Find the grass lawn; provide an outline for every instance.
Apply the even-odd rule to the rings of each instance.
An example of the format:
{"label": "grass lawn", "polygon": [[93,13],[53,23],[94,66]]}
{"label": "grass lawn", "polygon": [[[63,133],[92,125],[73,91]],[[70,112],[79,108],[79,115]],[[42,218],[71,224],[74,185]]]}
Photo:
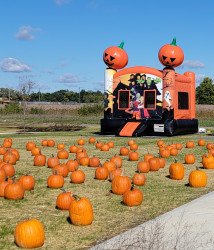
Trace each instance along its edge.
{"label": "grass lawn", "polygon": [[[195,154],[197,160],[195,164],[191,165],[185,165],[185,178],[181,181],[174,181],[168,178],[168,169],[170,164],[174,161],[174,157],[167,158],[167,164],[165,168],[155,172],[149,172],[146,176],[147,180],[145,186],[140,187],[144,195],[144,201],[140,206],[131,208],[121,204],[121,197],[110,193],[111,185],[110,181],[99,181],[94,179],[95,168],[79,166],[86,174],[86,181],[82,184],[72,184],[69,177],[65,178],[65,183],[64,188],[78,195],[87,197],[91,200],[94,210],[94,220],[91,226],[81,227],[72,225],[68,219],[68,212],[57,210],[55,207],[56,196],[62,192],[60,189],[51,189],[47,188],[46,183],[47,177],[51,174],[51,170],[46,167],[39,167],[33,166],[33,158],[30,152],[25,151],[25,145],[27,141],[34,140],[38,146],[43,139],[53,139],[58,143],[65,143],[67,149],[72,145],[82,136],[87,140],[91,136],[95,136],[97,140],[103,142],[114,141],[116,147],[107,152],[103,152],[98,150],[87,142],[85,146],[90,157],[97,156],[101,159],[101,163],[103,163],[114,155],[119,153],[120,146],[127,145],[128,138],[124,138],[107,136],[99,136],[93,133],[99,131],[99,125],[94,125],[99,118],[87,118],[77,120],[77,124],[92,123],[84,129],[80,131],[70,132],[57,132],[47,133],[3,135],[0,136],[0,145],[5,137],[9,136],[13,138],[13,147],[18,149],[20,153],[20,161],[15,165],[17,177],[29,173],[35,177],[36,181],[36,185],[33,192],[26,192],[25,198],[19,201],[6,200],[0,197],[0,249],[18,249],[14,242],[13,232],[16,224],[20,221],[29,218],[37,218],[42,221],[45,227],[46,240],[44,246],[40,249],[84,249],[98,242],[116,235],[128,229],[144,222],[192,200],[202,195],[214,190],[214,170],[204,170],[208,176],[208,183],[206,188],[192,188],[187,185],[188,181],[188,175],[196,166],[201,167],[201,155],[207,152],[205,148],[197,146],[193,149],[183,148],[177,158],[179,161],[184,162],[184,155],[190,152]],[[157,137],[143,137],[135,139],[139,145],[140,161],[148,151],[157,157],[158,149],[156,145]],[[194,140],[197,145],[198,138],[205,138],[206,141],[213,142],[213,137],[205,137],[196,134],[190,135],[162,138],[168,144],[180,142],[184,145],[189,140]],[[136,170],[137,162],[130,162],[124,155],[123,160],[123,167],[126,175],[132,177]],[[41,152],[48,157],[57,152],[56,147],[52,148],[43,147]],[[73,159],[74,155],[70,154],[69,159]]]}

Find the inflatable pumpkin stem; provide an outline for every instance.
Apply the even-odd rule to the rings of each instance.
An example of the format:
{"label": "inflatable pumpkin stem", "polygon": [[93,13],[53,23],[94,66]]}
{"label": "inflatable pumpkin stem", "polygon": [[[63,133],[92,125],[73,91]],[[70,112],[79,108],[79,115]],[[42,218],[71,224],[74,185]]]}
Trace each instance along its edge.
{"label": "inflatable pumpkin stem", "polygon": [[122,49],[123,49],[124,44],[123,40],[118,47]]}
{"label": "inflatable pumpkin stem", "polygon": [[176,38],[173,38],[173,39],[170,45],[177,46],[176,42]]}

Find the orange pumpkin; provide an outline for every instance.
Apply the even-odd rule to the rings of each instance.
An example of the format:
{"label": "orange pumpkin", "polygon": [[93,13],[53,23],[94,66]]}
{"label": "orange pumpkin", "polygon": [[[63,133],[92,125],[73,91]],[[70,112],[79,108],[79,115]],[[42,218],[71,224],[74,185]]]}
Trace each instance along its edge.
{"label": "orange pumpkin", "polygon": [[48,158],[47,162],[47,166],[50,168],[52,168],[57,165],[60,164],[59,160],[56,156],[55,158],[53,154],[52,157]]}
{"label": "orange pumpkin", "polygon": [[10,183],[5,187],[4,192],[4,198],[9,199],[16,200],[25,198],[24,197],[24,195],[25,191],[23,187],[20,183],[16,182],[12,182],[14,183]]}
{"label": "orange pumpkin", "polygon": [[127,65],[128,61],[128,56],[124,49],[123,50],[124,42],[122,42],[118,47],[116,46],[112,46],[106,49],[103,54],[103,60],[106,65],[110,68],[115,69],[121,69],[125,67]]}
{"label": "orange pumpkin", "polygon": [[31,220],[27,220],[20,222],[16,225],[14,234],[15,242],[19,247],[24,248],[37,248],[43,246],[45,240],[45,236],[44,227],[42,223],[39,220],[35,219],[29,219]]}
{"label": "orange pumpkin", "polygon": [[69,155],[68,151],[65,149],[60,149],[62,150],[58,151],[57,156],[59,159],[68,159]]}
{"label": "orange pumpkin", "polygon": [[77,144],[80,145],[84,145],[85,144],[85,140],[82,138],[81,138],[77,140]]}
{"label": "orange pumpkin", "polygon": [[114,194],[120,195],[124,194],[127,190],[130,190],[131,186],[131,181],[129,177],[127,176],[118,176],[120,175],[113,177],[111,188],[113,189],[111,189]]}
{"label": "orange pumpkin", "polygon": [[103,167],[107,168],[109,173],[116,169],[117,168],[114,162],[110,161],[107,161],[103,163]]}
{"label": "orange pumpkin", "polygon": [[28,190],[29,191],[34,189],[35,184],[35,180],[33,176],[27,175],[23,175],[25,176],[21,176],[18,181],[20,183],[24,189],[24,190]]}
{"label": "orange pumpkin", "polygon": [[205,140],[201,139],[198,140],[198,145],[201,146],[205,146],[206,144]]}
{"label": "orange pumpkin", "polygon": [[192,187],[205,187],[207,184],[207,176],[205,172],[198,169],[197,169],[195,170],[194,170],[190,173],[189,178],[189,185]]}
{"label": "orange pumpkin", "polygon": [[72,172],[78,169],[79,165],[78,161],[76,160],[68,160],[66,164],[68,168],[69,172]]}
{"label": "orange pumpkin", "polygon": [[46,164],[46,156],[41,154],[37,155],[34,157],[34,166],[45,166]]}
{"label": "orange pumpkin", "polygon": [[186,148],[194,148],[195,146],[194,142],[192,141],[188,141],[186,144]]}
{"label": "orange pumpkin", "polygon": [[109,173],[109,181],[112,181],[113,180],[115,176],[121,176],[122,174],[122,168],[117,168],[113,170]]}
{"label": "orange pumpkin", "polygon": [[109,172],[107,168],[102,166],[98,166],[100,167],[96,168],[95,173],[95,179],[100,180],[106,180],[108,178],[109,174]]}
{"label": "orange pumpkin", "polygon": [[98,157],[94,156],[90,158],[89,161],[89,166],[92,167],[98,167],[100,164],[100,159]]}
{"label": "orange pumpkin", "polygon": [[151,158],[150,158],[148,162],[150,167],[150,171],[158,171],[160,168],[160,163],[159,158],[155,157]]}
{"label": "orange pumpkin", "polygon": [[56,207],[61,210],[69,210],[71,203],[74,199],[74,198],[71,192],[66,192],[63,188],[63,193],[61,193],[57,196],[56,203]]}
{"label": "orange pumpkin", "polygon": [[72,201],[69,210],[69,216],[72,223],[72,224],[80,226],[84,226],[92,224],[94,218],[93,211],[93,207],[89,199],[84,197],[81,198],[77,196],[74,196],[75,200]]}
{"label": "orange pumpkin", "polygon": [[131,190],[127,190],[123,195],[123,203],[128,206],[132,207],[133,206],[137,206],[141,204],[143,200],[143,195],[142,191],[136,188],[133,188],[132,186]]}
{"label": "orange pumpkin", "polygon": [[115,163],[115,164],[117,168],[121,168],[122,166],[122,158],[120,156],[116,155],[114,156],[109,160],[114,163]]}
{"label": "orange pumpkin", "polygon": [[129,154],[129,160],[132,161],[138,161],[139,160],[139,156],[138,152],[132,151],[130,151]]}
{"label": "orange pumpkin", "polygon": [[69,149],[70,153],[76,153],[78,149],[79,148],[75,145],[71,145]]}
{"label": "orange pumpkin", "polygon": [[158,54],[159,61],[165,66],[170,67],[176,67],[182,64],[182,63],[184,59],[184,54],[182,49],[180,48],[182,47],[177,46],[176,42],[176,38],[174,38],[171,44],[166,44],[161,47]]}
{"label": "orange pumpkin", "polygon": [[185,172],[183,164],[176,161],[170,165],[169,170],[170,178],[174,180],[182,180],[184,177],[184,172]]}
{"label": "orange pumpkin", "polygon": [[64,180],[63,176],[62,176],[58,174],[56,173],[58,172],[54,172],[54,174],[50,175],[47,180],[47,186],[50,188],[62,188],[64,184]]}
{"label": "orange pumpkin", "polygon": [[70,179],[72,183],[79,184],[84,183],[85,179],[85,177],[86,177],[84,172],[81,170],[77,170],[73,172],[72,172],[70,176]]}
{"label": "orange pumpkin", "polygon": [[195,158],[194,154],[187,154],[185,155],[185,159],[184,159],[186,164],[194,164],[195,162]]}
{"label": "orange pumpkin", "polygon": [[134,185],[141,186],[145,185],[146,180],[146,176],[142,173],[135,173],[133,177],[132,178],[132,182]]}
{"label": "orange pumpkin", "polygon": [[47,146],[50,147],[54,147],[55,145],[55,141],[53,139],[49,139],[48,141],[47,139]]}
{"label": "orange pumpkin", "polygon": [[150,167],[148,161],[141,161],[139,162],[138,162],[137,166],[137,170],[142,173],[148,173],[150,169]]}
{"label": "orange pumpkin", "polygon": [[90,137],[89,139],[89,143],[92,144],[93,144],[97,141],[96,140],[94,137]]}
{"label": "orange pumpkin", "polygon": [[120,150],[120,155],[125,156],[127,156],[129,153],[129,149],[126,147],[121,147]]}

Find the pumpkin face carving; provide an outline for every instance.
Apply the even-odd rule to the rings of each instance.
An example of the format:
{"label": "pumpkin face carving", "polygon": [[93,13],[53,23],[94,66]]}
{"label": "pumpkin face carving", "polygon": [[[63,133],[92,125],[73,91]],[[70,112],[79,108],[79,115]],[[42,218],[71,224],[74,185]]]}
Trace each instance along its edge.
{"label": "pumpkin face carving", "polygon": [[118,46],[112,46],[106,49],[103,54],[103,58],[104,62],[109,68],[116,69],[121,69],[125,67],[127,65],[128,61],[128,56],[124,49],[123,48],[124,42],[123,42]]}
{"label": "pumpkin face carving", "polygon": [[165,66],[170,67],[176,67],[182,64],[182,63],[184,59],[184,55],[183,51],[176,43],[176,39],[174,38],[171,44],[166,44],[161,47],[158,54],[159,61]]}

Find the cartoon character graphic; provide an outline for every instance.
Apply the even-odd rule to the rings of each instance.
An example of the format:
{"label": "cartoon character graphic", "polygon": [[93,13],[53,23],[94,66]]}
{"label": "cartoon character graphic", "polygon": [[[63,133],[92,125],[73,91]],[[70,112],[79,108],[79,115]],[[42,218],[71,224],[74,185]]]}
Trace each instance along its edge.
{"label": "cartoon character graphic", "polygon": [[172,98],[170,92],[171,91],[166,91],[164,96],[164,100],[166,101],[168,105],[165,107],[169,110],[170,109],[172,109],[172,105],[171,104]]}

